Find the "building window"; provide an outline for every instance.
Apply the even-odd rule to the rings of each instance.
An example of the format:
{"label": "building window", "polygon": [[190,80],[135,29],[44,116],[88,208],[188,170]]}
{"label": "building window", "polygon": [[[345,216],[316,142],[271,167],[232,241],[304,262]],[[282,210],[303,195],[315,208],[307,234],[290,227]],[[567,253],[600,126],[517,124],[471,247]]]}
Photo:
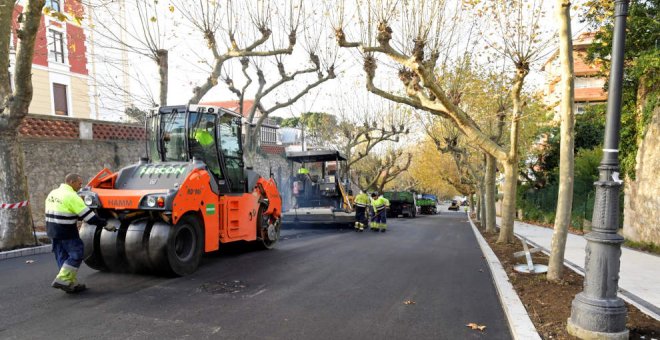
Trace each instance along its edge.
{"label": "building window", "polygon": [[56,62],[64,63],[64,49],[63,36],[62,32],[59,32],[54,30],[50,30],[51,46],[50,52]]}
{"label": "building window", "polygon": [[45,7],[50,8],[54,11],[61,12],[61,9],[60,0],[47,0],[45,4]]}
{"label": "building window", "polygon": [[68,115],[67,90],[67,86],[62,84],[53,83],[53,89],[54,107],[56,115]]}

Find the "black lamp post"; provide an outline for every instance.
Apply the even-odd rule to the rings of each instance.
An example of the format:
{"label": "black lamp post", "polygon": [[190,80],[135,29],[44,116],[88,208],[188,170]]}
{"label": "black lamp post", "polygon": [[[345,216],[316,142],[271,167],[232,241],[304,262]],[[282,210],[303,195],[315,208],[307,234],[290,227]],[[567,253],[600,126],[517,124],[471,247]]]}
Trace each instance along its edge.
{"label": "black lamp post", "polygon": [[616,0],[614,30],[612,49],[603,158],[599,167],[599,180],[595,182],[596,190],[592,232],[584,236],[588,242],[586,248],[584,290],[573,299],[571,313],[567,327],[569,333],[583,339],[628,339],[628,331],[625,326],[627,312],[624,301],[617,296],[621,250],[624,239],[617,233],[619,225],[619,195],[622,182],[619,178],[618,150],[620,129],[623,70],[626,22],[629,0]]}

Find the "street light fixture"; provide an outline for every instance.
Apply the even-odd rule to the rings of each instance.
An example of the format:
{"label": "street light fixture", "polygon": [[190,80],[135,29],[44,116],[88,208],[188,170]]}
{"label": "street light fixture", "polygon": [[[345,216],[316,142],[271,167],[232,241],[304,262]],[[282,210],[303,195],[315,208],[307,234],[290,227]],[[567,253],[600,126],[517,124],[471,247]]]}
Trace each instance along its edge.
{"label": "street light fixture", "polygon": [[599,180],[595,182],[596,190],[592,232],[584,236],[587,241],[586,251],[584,287],[583,292],[576,295],[572,303],[571,315],[568,321],[567,329],[570,334],[583,339],[628,339],[628,331],[625,326],[627,310],[624,302],[617,295],[620,265],[621,245],[625,240],[617,233],[619,225],[619,195],[622,182],[619,177],[618,147],[621,116],[621,105],[626,21],[629,0],[615,0],[615,15],[610,74],[603,158],[599,167]]}

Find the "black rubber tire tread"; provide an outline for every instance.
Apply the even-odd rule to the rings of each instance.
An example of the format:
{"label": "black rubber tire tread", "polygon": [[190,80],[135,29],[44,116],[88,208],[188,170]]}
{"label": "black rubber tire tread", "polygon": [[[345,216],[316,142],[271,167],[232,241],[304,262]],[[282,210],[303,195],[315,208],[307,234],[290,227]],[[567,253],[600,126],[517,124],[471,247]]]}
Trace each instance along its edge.
{"label": "black rubber tire tread", "polygon": [[257,221],[257,234],[258,238],[257,243],[260,249],[272,249],[280,238],[281,222],[277,228],[277,239],[273,240],[268,239],[268,235],[267,230],[263,226],[264,223],[268,223],[269,216],[263,214],[266,209],[265,205],[260,205],[257,215],[259,218]]}
{"label": "black rubber tire tread", "polygon": [[[198,218],[192,215],[186,215],[180,219],[178,223],[171,228],[167,242],[166,250],[167,267],[163,269],[176,276],[184,276],[193,273],[198,267],[203,253],[204,241],[202,230]],[[176,253],[176,239],[178,235],[184,235],[180,233],[189,233],[191,244],[185,244],[191,247],[189,254],[184,258],[180,258]]]}
{"label": "black rubber tire tread", "polygon": [[100,251],[99,243],[100,241],[100,236],[102,228],[95,225],[88,224],[83,222],[79,233],[84,245],[84,261],[87,266],[95,270],[103,271],[107,271],[108,268],[103,261]]}

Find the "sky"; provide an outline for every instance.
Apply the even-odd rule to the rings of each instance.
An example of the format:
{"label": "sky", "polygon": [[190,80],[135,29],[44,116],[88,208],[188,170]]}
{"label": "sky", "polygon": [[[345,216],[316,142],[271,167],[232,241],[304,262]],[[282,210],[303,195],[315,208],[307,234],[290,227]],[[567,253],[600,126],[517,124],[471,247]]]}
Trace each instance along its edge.
{"label": "sky", "polygon": [[[348,116],[355,116],[365,108],[374,110],[391,108],[392,104],[366,91],[360,56],[355,49],[337,48],[326,7],[313,2],[318,7],[312,8],[317,14],[311,22],[303,22],[298,37],[298,44],[293,54],[285,57],[284,62],[287,70],[294,70],[309,65],[309,60],[301,45],[305,35],[314,35],[318,33],[320,37],[319,50],[335,52],[339,76],[335,79],[325,82],[292,105],[274,112],[272,116],[289,117],[297,116],[300,112],[319,111]],[[199,32],[193,30],[181,14],[178,7],[169,12],[171,2],[162,2],[156,15],[163,37],[161,44],[170,50],[168,104],[186,104],[192,95],[192,89],[202,83],[208,75],[210,54]],[[143,97],[158,98],[158,73],[155,63],[143,56],[128,52],[128,66],[131,76],[128,82],[132,94]],[[96,47],[98,79],[111,79],[108,83],[125,84],[121,70],[121,64],[117,62],[125,55],[115,49]],[[123,95],[111,90],[104,100],[108,111],[100,118],[112,120],[121,119],[119,107]],[[380,70],[386,70],[377,74],[377,82],[385,88],[401,89],[395,70],[382,66]],[[216,101],[233,100],[238,98],[221,83],[210,91],[203,100]],[[264,99],[266,106],[285,100],[301,88],[299,86],[288,86]],[[544,76],[537,67],[532,70],[527,83],[530,90],[538,90],[543,86]],[[245,81],[240,72],[237,62],[231,62],[234,68],[227,68],[238,87]],[[134,12],[129,11],[126,19],[128,27],[139,28]],[[574,20],[574,37],[585,31],[584,25]],[[255,86],[251,86],[246,98],[253,98]],[[555,25],[551,17],[543,21],[543,25]],[[276,78],[272,71],[266,74],[271,83]],[[145,108],[146,101],[138,101],[135,105]],[[273,21],[274,36],[278,36],[277,25]],[[102,15],[96,14],[98,20],[108,21]],[[319,20],[324,21],[322,29],[317,25]],[[273,70],[275,65],[270,65],[264,69]],[[309,82],[314,80],[314,76],[304,79]],[[103,39],[97,33],[94,39]],[[129,41],[132,33],[126,33]],[[114,17],[118,22],[122,17]],[[553,48],[546,52],[548,56]],[[325,15],[318,14],[325,10]],[[325,55],[334,53],[319,53]]]}

